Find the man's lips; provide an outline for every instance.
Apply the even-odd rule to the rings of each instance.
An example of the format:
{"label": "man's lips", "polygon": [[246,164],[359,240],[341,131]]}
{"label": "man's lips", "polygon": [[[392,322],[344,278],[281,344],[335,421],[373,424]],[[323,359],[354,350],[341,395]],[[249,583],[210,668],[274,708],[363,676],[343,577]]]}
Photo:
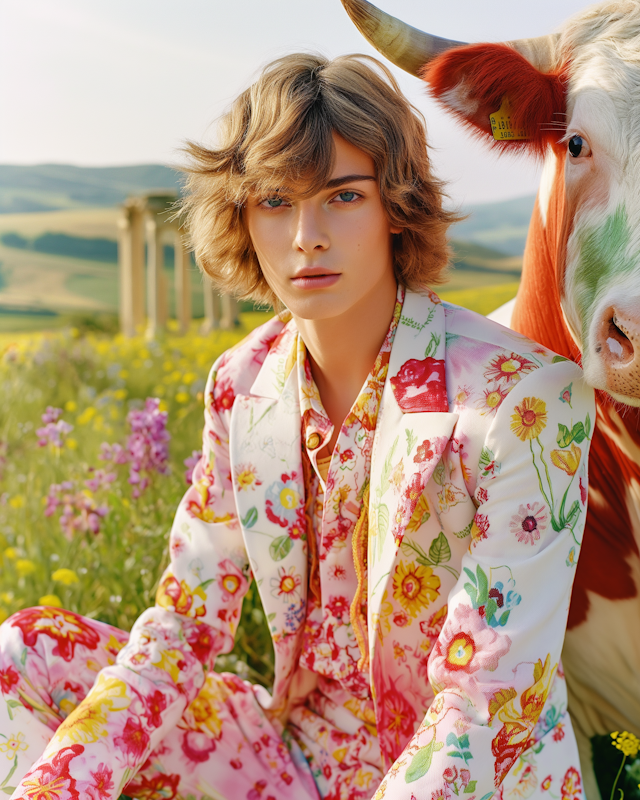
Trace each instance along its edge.
{"label": "man's lips", "polygon": [[325,288],[334,285],[341,278],[341,273],[333,272],[323,267],[308,267],[302,270],[293,277],[290,281],[298,288],[306,289],[321,288]]}

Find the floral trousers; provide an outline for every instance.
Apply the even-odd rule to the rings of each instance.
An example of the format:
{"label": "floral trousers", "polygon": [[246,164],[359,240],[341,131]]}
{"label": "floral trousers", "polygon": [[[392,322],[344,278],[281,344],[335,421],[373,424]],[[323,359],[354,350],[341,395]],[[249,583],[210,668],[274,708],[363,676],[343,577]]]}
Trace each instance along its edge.
{"label": "floral trousers", "polygon": [[[326,702],[315,710],[312,703],[295,711],[287,728],[267,716],[257,700],[258,688],[231,674],[210,673],[197,697],[185,711],[178,725],[169,732],[123,792],[128,796],[147,799],[180,797],[186,800],[305,800],[363,800],[372,796],[383,776],[375,765],[380,760],[375,737],[344,732],[315,712],[326,709]],[[106,624],[62,611],[66,620],[90,636],[90,647],[82,644],[82,638],[49,634],[52,609],[31,609],[9,618],[0,628],[0,790],[9,796],[37,761],[62,720],[83,700],[102,668],[114,663],[118,651],[126,644],[129,635]],[[101,764],[95,773],[96,797],[109,797],[109,766]],[[17,625],[21,614],[41,612],[40,625],[34,625],[43,635],[25,636],[25,625]],[[328,742],[339,743],[339,761]],[[362,756],[368,763],[363,770]]]}

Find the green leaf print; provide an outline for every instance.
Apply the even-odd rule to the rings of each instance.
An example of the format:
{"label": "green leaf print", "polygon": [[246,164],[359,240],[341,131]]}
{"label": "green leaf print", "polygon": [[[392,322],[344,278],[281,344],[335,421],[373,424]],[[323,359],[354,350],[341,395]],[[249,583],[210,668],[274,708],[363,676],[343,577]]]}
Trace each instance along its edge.
{"label": "green leaf print", "polygon": [[378,508],[377,512],[378,514],[378,535],[383,543],[389,529],[389,510],[387,504],[381,504]]}
{"label": "green leaf print", "polygon": [[244,519],[241,520],[241,523],[244,528],[251,528],[257,522],[258,516],[258,512],[256,507],[251,507],[248,511]]}
{"label": "green leaf print", "polygon": [[395,450],[398,444],[399,436],[397,436],[390,451],[385,459],[380,482],[377,493],[379,501],[389,488],[392,469],[392,462]]}
{"label": "green leaf print", "polygon": [[462,530],[458,532],[454,532],[454,536],[460,539],[465,538],[470,535],[473,523],[471,522]]}
{"label": "green leaf print", "polygon": [[293,543],[288,535],[283,535],[273,540],[268,548],[271,556],[274,561],[279,561],[284,559],[292,549]]}
{"label": "green leaf print", "polygon": [[437,538],[432,542],[429,551],[429,557],[435,566],[448,562],[451,558],[451,549],[444,533],[441,531]]}
{"label": "green leaf print", "polygon": [[[552,363],[558,363],[570,360],[563,356],[557,355],[555,355],[552,360]],[[484,798],[481,799],[484,800]]]}
{"label": "green leaf print", "polygon": [[436,353],[437,349],[440,344],[442,337],[432,332],[429,343],[425,351],[425,358],[432,357]]}
{"label": "green leaf print", "polygon": [[441,460],[436,467],[433,474],[433,478],[436,484],[442,486],[444,482],[444,476],[445,468],[444,464]]}
{"label": "green leaf print", "polygon": [[407,440],[407,456],[409,456],[418,438],[411,430],[407,428],[405,432]]}
{"label": "green leaf print", "polygon": [[[589,435],[585,428],[585,425],[581,422],[577,422],[570,431],[566,425],[560,424],[558,426],[558,434],[556,440],[557,444],[562,448],[567,448],[574,440],[577,444],[581,444]],[[590,430],[590,421],[587,416],[587,422]]]}
{"label": "green leaf print", "polygon": [[474,792],[476,788],[477,782],[477,780],[473,780],[468,783],[464,790],[464,794],[470,794]]}
{"label": "green leaf print", "polygon": [[422,778],[428,771],[431,765],[434,753],[440,750],[444,746],[442,742],[436,742],[435,737],[435,729],[434,732],[434,738],[430,743],[420,749],[413,758],[409,767],[405,775],[405,782],[410,783]]}
{"label": "green leaf print", "polygon": [[590,436],[591,430],[591,423],[590,416],[587,412],[587,414],[584,427],[587,438]]}

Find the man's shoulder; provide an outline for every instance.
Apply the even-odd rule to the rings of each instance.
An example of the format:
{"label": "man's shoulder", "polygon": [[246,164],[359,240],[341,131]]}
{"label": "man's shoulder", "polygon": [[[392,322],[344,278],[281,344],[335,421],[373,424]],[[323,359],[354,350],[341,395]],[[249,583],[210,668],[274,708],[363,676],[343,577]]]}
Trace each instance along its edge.
{"label": "man's shoulder", "polygon": [[253,330],[242,340],[236,345],[223,353],[214,364],[210,377],[214,383],[214,396],[222,393],[231,391],[234,396],[238,394],[248,394],[267,356],[283,337],[291,326],[286,324],[288,320],[275,316]]}
{"label": "man's shoulder", "polygon": [[[521,334],[471,310],[443,301],[448,351],[452,354],[457,350],[468,352],[472,349],[482,360],[498,358],[519,358],[526,361],[530,372],[546,365],[568,360],[553,351]],[[514,365],[508,365],[508,369]]]}

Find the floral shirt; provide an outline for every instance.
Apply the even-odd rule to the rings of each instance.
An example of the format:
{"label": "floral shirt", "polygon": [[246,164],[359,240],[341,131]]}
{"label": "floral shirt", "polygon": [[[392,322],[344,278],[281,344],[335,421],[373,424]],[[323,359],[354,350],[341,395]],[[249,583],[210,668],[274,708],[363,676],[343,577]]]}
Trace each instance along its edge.
{"label": "floral shirt", "polygon": [[320,599],[310,594],[300,660],[301,666],[328,679],[338,681],[343,689],[360,699],[371,699],[369,673],[357,665],[363,656],[350,620],[350,607],[358,586],[358,578],[352,550],[352,534],[362,511],[363,493],[369,481],[371,454],[380,399],[387,374],[391,348],[401,312],[404,292],[400,290],[389,329],[371,372],[343,424],[333,452],[326,482],[322,480],[317,471],[316,457],[333,435],[333,426],[324,409],[316,386],[312,378],[304,343],[298,338],[298,375],[303,432],[302,436],[308,458],[316,470],[308,486],[312,497],[311,518],[318,545]]}

